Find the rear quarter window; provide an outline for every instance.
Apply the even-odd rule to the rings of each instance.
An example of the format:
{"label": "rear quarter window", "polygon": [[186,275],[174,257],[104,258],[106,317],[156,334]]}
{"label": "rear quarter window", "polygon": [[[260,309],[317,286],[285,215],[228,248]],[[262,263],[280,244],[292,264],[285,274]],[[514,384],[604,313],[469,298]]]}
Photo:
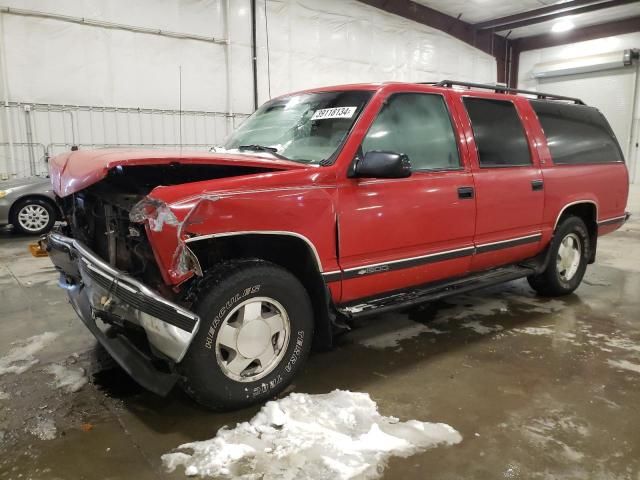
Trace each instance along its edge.
{"label": "rear quarter window", "polygon": [[546,138],[553,162],[557,164],[586,164],[624,162],[623,156],[614,134],[606,119],[596,108],[583,105],[577,105],[546,101],[532,100],[531,104],[540,122]]}

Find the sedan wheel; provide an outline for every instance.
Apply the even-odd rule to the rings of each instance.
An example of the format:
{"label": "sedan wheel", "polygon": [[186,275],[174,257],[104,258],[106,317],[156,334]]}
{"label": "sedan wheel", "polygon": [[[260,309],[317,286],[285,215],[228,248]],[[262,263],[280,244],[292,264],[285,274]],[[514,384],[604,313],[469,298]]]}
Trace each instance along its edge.
{"label": "sedan wheel", "polygon": [[11,210],[10,222],[16,231],[24,234],[35,235],[40,235],[45,233],[52,228],[56,220],[56,207],[52,202],[41,198],[28,198],[17,201],[12,207]]}
{"label": "sedan wheel", "polygon": [[48,210],[41,205],[33,204],[27,204],[18,211],[18,224],[25,230],[35,233],[44,229],[50,221],[50,216]]}

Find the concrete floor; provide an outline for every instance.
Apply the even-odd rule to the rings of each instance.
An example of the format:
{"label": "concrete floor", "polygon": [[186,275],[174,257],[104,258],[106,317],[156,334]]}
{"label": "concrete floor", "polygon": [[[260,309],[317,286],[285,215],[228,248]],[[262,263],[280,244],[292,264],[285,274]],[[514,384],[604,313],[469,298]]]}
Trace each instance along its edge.
{"label": "concrete floor", "polygon": [[[629,208],[635,215],[621,230],[600,240],[597,264],[590,266],[582,286],[568,298],[549,300],[536,297],[523,280],[452,299],[410,314],[385,315],[374,319],[342,338],[335,351],[314,355],[290,391],[322,393],[338,388],[369,393],[386,416],[449,423],[464,437],[458,445],[433,449],[407,458],[393,458],[384,469],[383,478],[537,478],[640,479],[640,189],[635,188]],[[24,363],[35,363],[23,373],[0,375],[0,478],[69,479],[135,479],[184,478],[182,470],[167,475],[159,457],[184,442],[212,438],[220,427],[251,419],[259,407],[227,414],[214,414],[201,409],[177,390],[165,400],[141,390],[98,348],[66,302],[64,294],[56,285],[56,276],[47,258],[32,258],[25,248],[31,239],[0,233],[0,358],[6,355],[13,343],[47,331],[60,335]],[[85,370],[92,381],[73,394],[52,386],[51,363]],[[41,441],[42,427],[56,427],[55,438]]]}

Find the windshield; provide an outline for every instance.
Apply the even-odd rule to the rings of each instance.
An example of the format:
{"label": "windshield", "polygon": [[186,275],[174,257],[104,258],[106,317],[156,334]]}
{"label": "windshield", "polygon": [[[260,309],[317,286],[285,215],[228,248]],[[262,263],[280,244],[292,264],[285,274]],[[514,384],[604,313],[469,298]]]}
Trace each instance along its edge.
{"label": "windshield", "polygon": [[305,93],[279,98],[264,104],[234,132],[225,145],[225,149],[230,150],[270,152],[276,156],[299,162],[316,164],[331,158],[348,134],[355,121],[371,96],[371,91],[352,91]]}

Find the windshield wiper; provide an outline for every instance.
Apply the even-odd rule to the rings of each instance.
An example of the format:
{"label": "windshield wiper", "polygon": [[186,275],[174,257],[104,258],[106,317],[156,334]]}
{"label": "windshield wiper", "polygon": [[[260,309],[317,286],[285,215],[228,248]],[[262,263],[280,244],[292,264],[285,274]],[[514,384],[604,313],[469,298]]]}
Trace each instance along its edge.
{"label": "windshield wiper", "polygon": [[267,152],[271,154],[277,158],[283,160],[292,161],[284,155],[277,153],[277,148],[273,147],[266,146],[254,144],[249,145],[241,145],[237,147],[239,151],[246,150],[257,152]]}

